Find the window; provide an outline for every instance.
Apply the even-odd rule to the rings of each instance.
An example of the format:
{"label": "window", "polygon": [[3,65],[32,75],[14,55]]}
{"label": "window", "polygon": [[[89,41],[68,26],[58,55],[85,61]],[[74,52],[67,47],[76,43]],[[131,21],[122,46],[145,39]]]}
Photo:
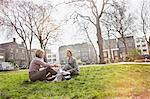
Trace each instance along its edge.
{"label": "window", "polygon": [[141,42],[145,42],[144,38]]}
{"label": "window", "polygon": [[0,56],[0,59],[3,59],[4,57],[5,56]]}
{"label": "window", "polygon": [[53,57],[56,57],[56,55],[53,55]]}
{"label": "window", "polygon": [[137,45],[137,47],[140,47],[140,45]]}
{"label": "window", "polygon": [[53,61],[56,61],[56,59],[53,59]]}
{"label": "window", "polygon": [[106,52],[108,51],[104,52],[104,57],[108,57],[108,52]]}
{"label": "window", "polygon": [[10,54],[10,59],[13,59],[13,54]]}
{"label": "window", "polygon": [[16,53],[18,53],[18,49],[16,49]]}
{"label": "window", "polygon": [[140,41],[139,38],[136,42],[137,43],[141,42]]}
{"label": "window", "polygon": [[10,48],[10,52],[13,53],[13,48]]}
{"label": "window", "polygon": [[147,50],[148,49],[143,49],[143,52],[146,52]]}
{"label": "window", "polygon": [[146,47],[146,44],[145,44],[143,45],[142,46],[142,47]]}
{"label": "window", "polygon": [[114,52],[114,56],[118,56],[118,52],[116,51],[112,51]]}
{"label": "window", "polygon": [[22,50],[22,53],[25,53],[25,50]]}
{"label": "window", "polygon": [[48,55],[48,58],[51,58],[51,55]]}

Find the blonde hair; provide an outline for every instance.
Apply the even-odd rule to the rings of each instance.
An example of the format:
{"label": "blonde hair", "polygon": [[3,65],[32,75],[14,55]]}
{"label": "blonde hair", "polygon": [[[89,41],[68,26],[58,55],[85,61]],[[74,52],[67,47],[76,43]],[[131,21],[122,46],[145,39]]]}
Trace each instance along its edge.
{"label": "blonde hair", "polygon": [[36,57],[41,58],[42,58],[42,56],[45,52],[45,51],[41,49],[37,49],[39,50],[36,50],[35,55]]}
{"label": "blonde hair", "polygon": [[69,49],[67,49],[66,51],[66,55],[67,57],[67,53],[68,51],[71,55],[72,57],[72,51]]}

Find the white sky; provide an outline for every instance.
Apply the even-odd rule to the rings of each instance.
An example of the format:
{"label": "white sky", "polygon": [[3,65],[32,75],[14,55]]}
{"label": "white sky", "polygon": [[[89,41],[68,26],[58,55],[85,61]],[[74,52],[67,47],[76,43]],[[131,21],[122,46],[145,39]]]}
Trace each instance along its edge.
{"label": "white sky", "polygon": [[[82,39],[82,36],[78,36],[77,38],[77,34],[76,27],[73,26],[71,22],[69,23],[63,27],[62,26],[61,40],[62,42],[61,43],[56,45],[57,46],[52,45],[54,46],[50,46],[48,47],[52,49],[53,51],[53,48],[56,52],[56,48],[57,50],[58,46],[63,45],[73,44],[77,43],[81,43],[85,41],[86,40]],[[71,8],[67,7],[69,6],[61,5],[63,6],[59,6],[59,8],[57,10],[53,15],[54,18],[55,16],[56,20],[60,21],[66,18],[69,12],[70,10],[71,12]],[[142,0],[129,0],[131,6],[130,11],[132,12],[136,12],[137,7],[139,6],[139,2]],[[1,35],[0,43],[9,42],[7,41],[12,41],[12,39],[6,39],[4,35]],[[63,1],[64,0],[49,0],[56,4]],[[33,0],[34,2],[41,3],[46,1],[48,0]],[[93,41],[96,41],[96,38],[93,34],[92,37]],[[37,44],[34,45],[37,45],[33,47],[35,48],[38,48]],[[21,42],[19,41],[21,40],[17,39],[18,42]]]}

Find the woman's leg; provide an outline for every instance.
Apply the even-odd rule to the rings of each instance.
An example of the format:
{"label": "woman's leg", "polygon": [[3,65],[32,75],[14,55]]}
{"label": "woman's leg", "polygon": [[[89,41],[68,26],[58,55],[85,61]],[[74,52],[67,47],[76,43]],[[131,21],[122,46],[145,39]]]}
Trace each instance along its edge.
{"label": "woman's leg", "polygon": [[46,70],[42,70],[42,71],[31,72],[29,75],[29,77],[31,81],[35,81],[40,80],[41,81],[46,79]]}
{"label": "woman's leg", "polygon": [[[58,73],[50,67],[46,67],[44,70],[33,72],[29,74],[30,80],[32,81],[41,80],[39,81],[47,80],[47,78],[53,75],[56,75]],[[50,74],[49,75],[49,73],[50,73]]]}
{"label": "woman's leg", "polygon": [[56,75],[58,73],[56,71],[49,66],[45,68],[47,74],[50,73],[53,75]]}
{"label": "woman's leg", "polygon": [[63,68],[62,66],[62,70],[66,71],[71,69],[73,68],[69,65],[65,65]]}

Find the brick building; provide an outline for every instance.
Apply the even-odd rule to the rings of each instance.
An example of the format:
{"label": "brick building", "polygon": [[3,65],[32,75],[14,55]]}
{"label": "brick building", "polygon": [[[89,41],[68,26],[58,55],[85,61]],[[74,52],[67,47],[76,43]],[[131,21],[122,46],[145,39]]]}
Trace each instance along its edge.
{"label": "brick building", "polygon": [[[103,49],[104,55],[104,59],[106,62],[110,62],[110,56],[112,56],[112,60],[115,62],[123,61],[127,60],[124,58],[126,57],[125,52],[125,47],[122,41],[122,38],[118,38],[116,39],[104,40],[104,42],[103,46],[104,44]],[[129,37],[125,37],[127,48],[128,53],[129,51],[134,50],[136,49],[135,45],[135,41],[133,36],[127,36]],[[110,53],[110,50],[112,52]],[[112,54],[113,55],[109,55],[111,54]]]}
{"label": "brick building", "polygon": [[5,49],[0,48],[0,62],[4,62],[5,60]]}
{"label": "brick building", "polygon": [[0,44],[0,50],[1,48],[0,53],[2,51],[1,55],[2,53],[4,56],[3,62],[4,61],[9,62],[7,61],[12,61],[16,63],[21,67],[26,65],[26,58],[27,60],[26,55],[26,50],[23,44],[20,44],[16,43],[16,39],[14,37],[12,42],[11,42]]}

